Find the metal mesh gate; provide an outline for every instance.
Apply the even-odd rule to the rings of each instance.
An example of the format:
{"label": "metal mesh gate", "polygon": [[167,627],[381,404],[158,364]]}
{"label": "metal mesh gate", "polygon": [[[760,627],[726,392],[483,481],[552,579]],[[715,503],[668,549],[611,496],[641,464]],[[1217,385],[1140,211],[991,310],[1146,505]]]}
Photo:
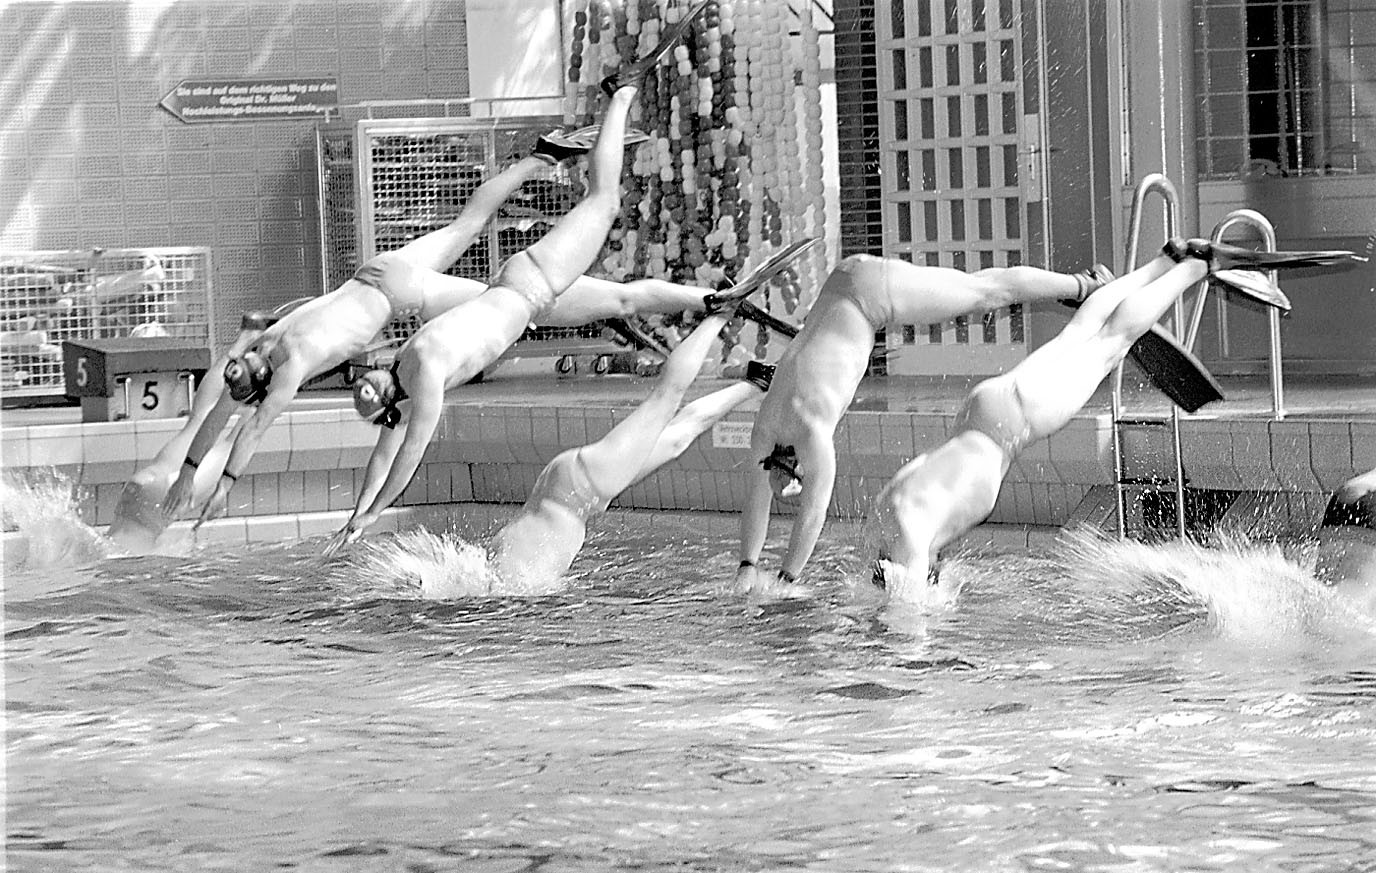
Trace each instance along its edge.
{"label": "metal mesh gate", "polygon": [[[320,176],[324,287],[332,290],[350,277],[361,262],[377,253],[394,249],[453,220],[478,186],[504,166],[530,153],[537,137],[558,125],[559,119],[535,116],[515,119],[428,118],[422,119],[364,119],[351,126],[321,127],[316,143]],[[505,259],[539,239],[582,195],[582,182],[561,165],[528,182],[507,201],[482,235],[448,273],[486,282]],[[521,355],[561,355],[573,348],[584,353],[603,336],[601,324],[575,328],[528,329],[517,349]],[[419,325],[414,319],[394,321],[384,332],[384,339],[405,340]]]}
{"label": "metal mesh gate", "polygon": [[184,339],[191,345],[209,347],[212,315],[210,299],[211,271],[210,249],[201,247],[0,253],[0,387],[7,397],[63,396],[62,342],[66,340],[139,336],[170,336]]}
{"label": "metal mesh gate", "polygon": [[[973,270],[1023,263],[1023,201],[1019,176],[1019,127],[1021,119],[1022,59],[1016,0],[880,0],[877,18],[880,114],[884,189],[884,254],[922,264]],[[1015,307],[934,325],[904,325],[886,332],[889,373],[996,373],[1024,357],[1026,346],[1022,307]]]}

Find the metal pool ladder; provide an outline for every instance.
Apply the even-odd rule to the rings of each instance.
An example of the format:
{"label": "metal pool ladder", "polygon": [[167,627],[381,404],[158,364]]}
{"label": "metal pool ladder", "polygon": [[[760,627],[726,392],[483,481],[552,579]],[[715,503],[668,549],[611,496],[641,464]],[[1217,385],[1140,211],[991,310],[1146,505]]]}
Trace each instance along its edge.
{"label": "metal pool ladder", "polygon": [[[1120,540],[1127,537],[1127,499],[1129,490],[1150,488],[1161,483],[1156,477],[1127,475],[1124,445],[1126,432],[1169,428],[1177,533],[1180,539],[1186,539],[1185,484],[1180,429],[1181,409],[1173,405],[1169,419],[1126,416],[1123,409],[1122,386],[1123,364],[1114,371],[1112,387],[1112,427],[1117,529]],[[1159,193],[1164,201],[1166,237],[1177,236],[1179,200],[1176,188],[1163,174],[1152,174],[1145,177],[1134,192],[1128,237],[1125,272],[1136,268],[1141,228],[1141,211],[1148,194]],[[1221,242],[1227,230],[1238,225],[1249,225],[1261,236],[1264,251],[1275,251],[1277,242],[1273,225],[1264,215],[1252,209],[1238,209],[1227,214],[1214,228],[1211,241]],[[1269,364],[1272,392],[1273,417],[1277,420],[1284,418],[1280,313],[1272,308],[1269,312]],[[1194,350],[1210,287],[1205,279],[1197,298],[1184,342],[1186,349]],[[1229,356],[1226,300],[1220,293],[1217,297],[1219,328],[1219,351],[1221,359]],[[1173,305],[1172,324],[1178,337],[1184,322],[1183,294]],[[1268,271],[1268,278],[1275,283],[1275,271]]]}
{"label": "metal pool ladder", "polygon": [[[1126,415],[1123,407],[1122,384],[1124,365],[1120,362],[1113,375],[1111,398],[1112,435],[1115,487],[1115,508],[1119,540],[1127,538],[1127,502],[1129,491],[1149,489],[1162,483],[1154,476],[1133,476],[1128,474],[1124,448],[1126,434],[1133,431],[1144,432],[1166,428],[1170,429],[1170,468],[1173,478],[1177,535],[1182,539],[1186,538],[1185,485],[1180,433],[1180,408],[1173,405],[1170,417],[1166,419]],[[1151,174],[1143,178],[1135,190],[1132,203],[1124,274],[1137,267],[1143,205],[1152,192],[1161,196],[1165,210],[1165,230],[1167,238],[1176,237],[1180,210],[1178,190],[1163,174]],[[1178,337],[1184,321],[1184,304],[1178,297],[1173,307],[1172,326]]]}

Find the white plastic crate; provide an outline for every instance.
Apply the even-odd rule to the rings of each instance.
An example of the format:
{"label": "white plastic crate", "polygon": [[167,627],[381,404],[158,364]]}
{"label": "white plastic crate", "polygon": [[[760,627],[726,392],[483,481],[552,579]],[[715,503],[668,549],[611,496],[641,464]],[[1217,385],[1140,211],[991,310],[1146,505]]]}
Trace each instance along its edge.
{"label": "white plastic crate", "polygon": [[166,336],[185,339],[190,346],[210,347],[211,301],[211,256],[209,248],[191,247],[15,252],[0,252],[0,390],[6,398],[63,396],[62,342],[66,340],[142,336]]}

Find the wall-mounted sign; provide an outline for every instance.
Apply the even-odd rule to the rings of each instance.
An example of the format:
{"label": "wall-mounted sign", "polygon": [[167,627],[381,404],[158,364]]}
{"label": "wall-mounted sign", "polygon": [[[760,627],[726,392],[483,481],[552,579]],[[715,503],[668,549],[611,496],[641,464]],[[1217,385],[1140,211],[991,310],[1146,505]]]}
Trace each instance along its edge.
{"label": "wall-mounted sign", "polygon": [[230,79],[183,80],[162,99],[161,106],[184,122],[275,120],[323,115],[338,107],[338,83],[335,77],[301,77],[296,78]]}

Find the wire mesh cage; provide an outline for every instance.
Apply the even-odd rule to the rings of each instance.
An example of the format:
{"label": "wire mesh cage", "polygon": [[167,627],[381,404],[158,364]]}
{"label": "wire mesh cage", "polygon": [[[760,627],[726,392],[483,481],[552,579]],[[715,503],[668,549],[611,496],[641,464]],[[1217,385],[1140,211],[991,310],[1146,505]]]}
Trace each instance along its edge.
{"label": "wire mesh cage", "polygon": [[62,342],[68,340],[132,337],[172,337],[184,339],[191,346],[210,347],[211,303],[211,257],[209,248],[164,248],[110,249],[0,253],[0,388],[7,397],[63,396]]}
{"label": "wire mesh cage", "polygon": [[[323,127],[317,133],[325,288],[333,289],[351,277],[359,264],[375,254],[395,249],[454,220],[477,188],[507,165],[529,154],[538,137],[559,124],[556,117],[532,116],[517,118],[489,119],[458,118],[362,119],[352,125]],[[513,194],[461,258],[447,272],[486,283],[504,260],[541,238],[583,195],[582,177],[561,165],[548,168]],[[616,349],[603,339],[601,323],[575,328],[531,328],[511,352],[518,355],[548,356]],[[420,327],[416,318],[394,320],[384,331],[382,338],[400,343]]]}

